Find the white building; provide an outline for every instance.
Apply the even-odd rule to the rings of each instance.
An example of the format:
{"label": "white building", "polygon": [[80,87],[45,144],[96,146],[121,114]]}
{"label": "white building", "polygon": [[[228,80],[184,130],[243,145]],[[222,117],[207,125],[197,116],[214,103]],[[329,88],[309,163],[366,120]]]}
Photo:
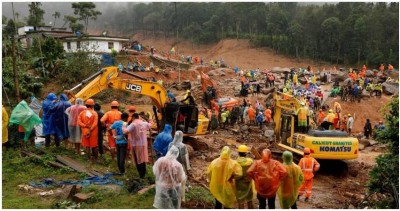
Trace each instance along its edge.
{"label": "white building", "polygon": [[123,49],[123,43],[130,41],[128,38],[119,37],[99,36],[89,35],[87,36],[83,36],[79,37],[75,36],[62,37],[62,40],[65,52],[75,52],[81,49],[87,50],[92,52],[96,54],[111,53],[112,49],[119,52]]}

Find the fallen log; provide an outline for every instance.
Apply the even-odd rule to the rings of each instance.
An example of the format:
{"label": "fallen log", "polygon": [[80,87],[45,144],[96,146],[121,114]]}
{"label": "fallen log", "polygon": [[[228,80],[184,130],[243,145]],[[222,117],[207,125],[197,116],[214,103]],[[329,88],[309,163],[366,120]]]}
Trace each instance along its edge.
{"label": "fallen log", "polygon": [[[45,163],[53,167],[58,168],[68,168],[68,166],[63,165],[56,162],[51,161],[47,161],[43,160]],[[32,157],[37,159],[42,160],[42,157],[31,152],[26,151],[22,150],[24,151],[21,151],[21,153],[27,156]]]}
{"label": "fallen log", "polygon": [[68,156],[64,156],[58,155],[57,158],[58,161],[74,169],[79,172],[88,174],[90,176],[103,176],[103,174],[93,170],[90,170],[86,169],[86,167],[77,161],[70,158]]}
{"label": "fallen log", "polygon": [[155,187],[155,184],[151,184],[153,185],[148,186],[144,188],[143,188],[137,192],[139,195],[140,195]]}

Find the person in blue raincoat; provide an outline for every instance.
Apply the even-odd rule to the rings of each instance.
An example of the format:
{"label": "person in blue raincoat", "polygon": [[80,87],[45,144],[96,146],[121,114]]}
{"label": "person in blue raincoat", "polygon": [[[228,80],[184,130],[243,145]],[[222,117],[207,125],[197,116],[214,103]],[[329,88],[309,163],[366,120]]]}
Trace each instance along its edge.
{"label": "person in blue raincoat", "polygon": [[156,151],[157,157],[158,158],[162,157],[166,155],[168,151],[168,147],[170,143],[171,143],[173,139],[171,134],[172,130],[172,129],[171,125],[167,124],[164,127],[163,131],[156,136],[153,146],[154,150]]}
{"label": "person in blue raincoat", "polygon": [[55,103],[57,99],[57,96],[53,93],[49,93],[47,97],[42,104],[43,113],[42,118],[43,130],[43,134],[45,137],[45,146],[48,147],[50,146],[50,136],[54,134],[54,139],[57,147],[60,145],[60,141],[58,136],[55,135],[55,129],[53,121],[54,114],[51,110]]}
{"label": "person in blue raincoat", "polygon": [[71,106],[71,104],[68,100],[68,98],[65,94],[61,94],[60,96],[60,100],[54,104],[53,105],[51,109],[51,111],[53,115],[53,120],[55,136],[57,136],[59,140],[64,140],[65,146],[67,146],[67,139],[70,137],[68,127],[68,117],[65,113],[66,109]]}

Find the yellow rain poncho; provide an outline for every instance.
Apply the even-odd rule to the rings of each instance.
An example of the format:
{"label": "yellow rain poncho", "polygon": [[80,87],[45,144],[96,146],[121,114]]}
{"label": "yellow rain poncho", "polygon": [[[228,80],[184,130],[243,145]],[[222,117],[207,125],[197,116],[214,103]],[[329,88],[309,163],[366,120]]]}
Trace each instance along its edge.
{"label": "yellow rain poncho", "polygon": [[247,176],[247,171],[253,162],[254,161],[250,158],[240,157],[236,160],[240,165],[242,168],[243,175],[235,180],[236,186],[236,196],[239,203],[246,203],[253,200],[255,198],[256,194],[255,188],[254,185],[254,181],[249,179]]}
{"label": "yellow rain poncho", "polygon": [[220,157],[213,160],[209,166],[207,172],[207,177],[209,182],[210,190],[212,194],[224,207],[229,208],[234,208],[236,200],[235,191],[235,184],[234,179],[242,176],[242,168],[239,163],[234,160],[230,158],[231,154],[231,150],[227,145],[222,149]]}
{"label": "yellow rain poncho", "polygon": [[3,144],[7,142],[8,142],[8,127],[9,117],[7,112],[5,108],[4,107],[3,105],[2,108],[2,142]]}
{"label": "yellow rain poncho", "polygon": [[298,194],[298,192],[303,180],[303,176],[302,171],[299,166],[294,163],[293,162],[293,156],[291,152],[287,151],[285,151],[282,156],[283,157],[283,161],[284,167],[285,167],[288,174],[281,182],[277,193],[279,198],[280,206],[283,209],[289,209],[296,201]]}

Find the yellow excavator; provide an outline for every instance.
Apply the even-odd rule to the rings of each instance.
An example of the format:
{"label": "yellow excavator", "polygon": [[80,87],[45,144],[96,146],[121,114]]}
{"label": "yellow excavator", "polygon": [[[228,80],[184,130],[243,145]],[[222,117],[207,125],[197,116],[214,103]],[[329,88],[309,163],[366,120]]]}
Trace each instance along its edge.
{"label": "yellow excavator", "polygon": [[[192,105],[188,105],[176,102],[168,102],[167,93],[163,86],[158,83],[150,81],[148,79],[124,70],[120,71],[119,72],[118,67],[113,66],[104,68],[97,72],[69,90],[64,90],[70,99],[70,102],[74,102],[76,98],[80,98],[84,100],[88,99],[106,89],[115,89],[127,91],[135,94],[139,94],[147,96],[151,98],[153,102],[153,110],[156,117],[158,116],[157,109],[162,115],[162,119],[155,118],[156,120],[158,130],[162,129],[165,124],[169,124],[173,127],[173,131],[180,130],[184,133],[185,136],[202,135],[207,132],[209,121],[206,117],[199,112],[196,106]],[[118,76],[122,73],[132,76],[137,79],[125,79]],[[80,89],[75,95],[73,92]]]}
{"label": "yellow excavator", "polygon": [[309,129],[306,135],[298,132],[296,111],[301,105],[299,100],[292,96],[281,92],[274,92],[275,113],[273,118],[275,123],[275,135],[279,146],[283,148],[299,155],[303,155],[303,149],[306,147],[310,148],[311,156],[318,159],[343,160],[357,159],[358,155],[358,139],[353,137],[349,137],[346,132],[335,130],[324,130],[318,129],[313,119],[309,117],[308,120]]}

